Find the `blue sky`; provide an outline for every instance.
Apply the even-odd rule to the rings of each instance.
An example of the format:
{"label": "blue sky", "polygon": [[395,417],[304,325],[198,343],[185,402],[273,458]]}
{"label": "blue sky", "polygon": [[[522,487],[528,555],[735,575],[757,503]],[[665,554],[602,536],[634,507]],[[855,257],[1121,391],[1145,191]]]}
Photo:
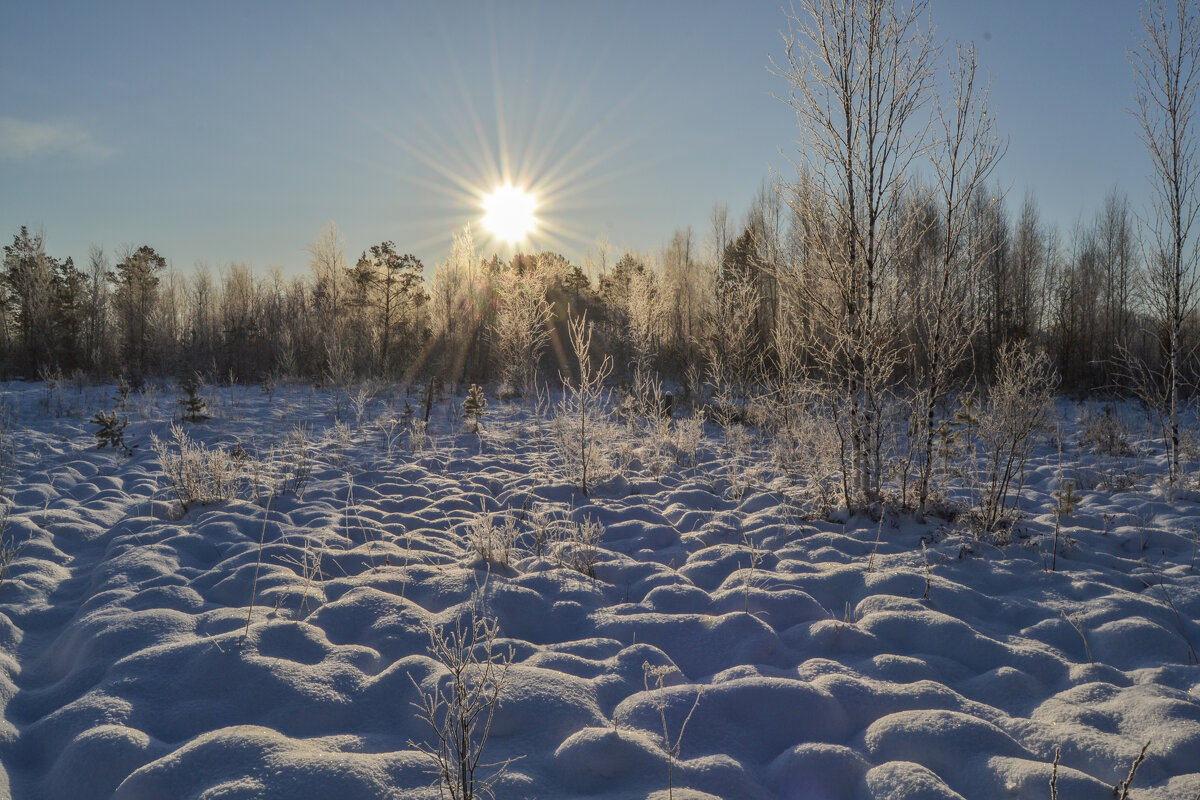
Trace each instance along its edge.
{"label": "blue sky", "polygon": [[[294,273],[307,269],[307,246],[330,220],[339,224],[349,257],[387,238],[432,266],[446,255],[452,234],[479,218],[478,194],[505,173],[543,189],[545,230],[537,243],[579,261],[604,236],[614,249],[656,250],[679,227],[691,224],[702,238],[713,202],[727,203],[737,219],[773,169],[787,171],[794,132],[792,113],[772,95],[788,88],[766,69],[768,54],[780,55],[784,16],[778,2],[448,2],[417,3],[10,3],[0,35],[0,234],[7,242],[21,224],[44,228],[50,254],[84,262],[91,242],[113,251],[148,243],[184,271],[201,261],[216,268],[233,261]],[[1078,217],[1088,219],[1114,185],[1143,203],[1148,163],[1130,116],[1133,84],[1126,56],[1139,21],[1134,0],[934,0],[932,16],[942,42],[974,41],[992,80],[992,106],[1010,147],[996,174],[1016,206],[1028,189],[1065,236]]]}

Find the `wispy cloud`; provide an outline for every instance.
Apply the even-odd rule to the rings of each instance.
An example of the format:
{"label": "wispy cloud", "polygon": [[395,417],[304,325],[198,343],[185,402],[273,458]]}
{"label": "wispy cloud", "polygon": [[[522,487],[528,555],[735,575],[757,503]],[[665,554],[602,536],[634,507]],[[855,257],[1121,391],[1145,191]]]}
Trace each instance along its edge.
{"label": "wispy cloud", "polygon": [[100,142],[89,132],[71,123],[55,123],[30,121],[0,115],[0,160],[13,161],[25,161],[47,157],[63,157],[88,161],[99,161],[109,158],[115,153],[114,149]]}

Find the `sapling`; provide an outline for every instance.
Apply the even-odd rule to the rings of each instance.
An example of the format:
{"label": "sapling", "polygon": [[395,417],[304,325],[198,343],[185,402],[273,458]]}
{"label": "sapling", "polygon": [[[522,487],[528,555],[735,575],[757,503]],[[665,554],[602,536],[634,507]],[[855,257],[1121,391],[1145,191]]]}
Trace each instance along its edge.
{"label": "sapling", "polygon": [[495,785],[514,759],[488,763],[482,762],[482,755],[500,699],[508,683],[508,673],[514,657],[513,649],[502,650],[498,644],[499,622],[484,611],[482,586],[471,596],[469,617],[459,616],[451,628],[426,624],[429,641],[428,652],[448,674],[449,683],[444,688],[440,675],[432,689],[423,689],[410,674],[410,679],[420,695],[420,701],[412,704],[419,718],[428,725],[432,733],[431,742],[408,742],[428,757],[434,767],[441,796],[461,800],[495,796]]}
{"label": "sapling", "polygon": [[190,422],[198,422],[208,419],[207,410],[207,404],[204,398],[199,395],[199,390],[201,386],[201,380],[199,374],[193,371],[189,373],[179,380],[179,387],[186,395],[178,400],[179,404],[184,409],[183,419]]}
{"label": "sapling", "polygon": [[928,602],[930,599],[932,573],[931,566],[929,561],[928,552],[924,539],[921,539],[921,546],[924,560],[925,574],[925,586],[922,601]]}
{"label": "sapling", "polygon": [[607,399],[604,385],[613,368],[612,356],[604,355],[598,366],[593,365],[591,357],[592,327],[584,314],[569,320],[569,339],[578,367],[578,380],[573,384],[567,375],[562,375],[563,395],[556,408],[554,424],[555,443],[564,466],[586,496],[599,468],[607,461],[604,445],[607,431],[608,415],[604,407]]}
{"label": "sapling", "polygon": [[98,450],[108,445],[127,456],[132,455],[132,450],[125,444],[124,433],[129,421],[127,416],[118,419],[116,412],[97,411],[91,420],[92,424],[98,425],[98,429],[95,433]]}
{"label": "sapling", "polygon": [[755,571],[764,558],[765,554],[757,545],[752,536],[743,531],[743,543],[749,551],[749,568],[743,573],[743,587],[746,613],[750,614],[750,595],[755,579]]}
{"label": "sapling", "polygon": [[472,433],[478,433],[480,420],[487,405],[487,401],[482,389],[476,384],[472,382],[466,398],[462,403],[463,415],[472,425]]}
{"label": "sapling", "polygon": [[980,505],[982,527],[986,532],[996,531],[1013,513],[1024,481],[1025,467],[1032,453],[1035,434],[1046,427],[1053,412],[1053,392],[1058,380],[1045,354],[1032,352],[1023,344],[1002,347],[994,383],[978,423],[978,435],[986,450],[986,476],[981,490]]}
{"label": "sapling", "polygon": [[121,410],[125,410],[131,390],[131,386],[126,380],[124,375],[118,376],[116,388],[118,394],[117,399],[117,408]]}

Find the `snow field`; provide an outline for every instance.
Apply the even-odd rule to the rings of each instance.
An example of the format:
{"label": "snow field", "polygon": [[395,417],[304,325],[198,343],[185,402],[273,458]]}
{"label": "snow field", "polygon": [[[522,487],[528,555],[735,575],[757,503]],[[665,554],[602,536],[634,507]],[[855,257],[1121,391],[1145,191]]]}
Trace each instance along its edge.
{"label": "snow field", "polygon": [[[937,519],[813,519],[756,447],[759,470],[743,489],[732,486],[719,428],[707,428],[696,465],[645,468],[637,455],[657,444],[619,432],[633,459],[586,498],[560,476],[545,425],[518,406],[492,402],[475,437],[439,403],[424,447],[388,439],[383,423],[399,400],[379,396],[367,417],[333,425],[330,393],[289,386],[270,399],[253,387],[212,388],[213,420],[186,429],[206,449],[242,447],[262,473],[291,474],[298,451],[286,441],[301,424],[310,443],[311,477],[301,489],[272,498],[245,487],[229,501],[180,510],[150,444],[151,432],[168,442],[175,399],[168,390],[138,399],[126,438],[138,447],[128,460],[95,448],[89,414],[112,405],[110,387],[65,389],[72,414],[46,415],[39,386],[12,384],[5,387],[6,540],[20,547],[0,582],[0,796],[19,798],[225,798],[437,797],[427,759],[413,744],[431,736],[412,706],[445,672],[428,654],[428,625],[453,625],[479,591],[514,659],[483,760],[517,759],[497,787],[498,797],[667,798],[668,744],[687,720],[672,778],[674,798],[1048,798],[1055,748],[1062,748],[1056,786],[1061,798],[1109,797],[1147,740],[1151,743],[1129,796],[1166,799],[1200,795],[1200,575],[1196,570],[1196,500],[1155,489],[1153,460],[1122,462],[1148,471],[1130,491],[1111,491],[1079,479],[1077,510],[1063,519],[1056,571],[1050,571],[1056,489],[1064,469],[1055,446],[1040,448],[1023,493],[1024,519],[1009,546],[995,547]],[[515,534],[507,564],[481,559],[472,545],[484,516],[498,529],[509,514]],[[574,545],[561,532],[589,522],[602,526],[591,578],[570,566]],[[1113,467],[1064,438],[1068,474],[1085,477]],[[539,524],[557,531],[537,555],[533,541]],[[661,689],[646,679],[647,666],[664,676]]]}

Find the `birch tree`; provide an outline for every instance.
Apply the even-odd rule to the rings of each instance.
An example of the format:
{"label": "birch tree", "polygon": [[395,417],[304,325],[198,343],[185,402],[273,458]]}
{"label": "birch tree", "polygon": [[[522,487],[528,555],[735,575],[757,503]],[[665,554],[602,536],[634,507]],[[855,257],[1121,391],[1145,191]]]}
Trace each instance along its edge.
{"label": "birch tree", "polygon": [[1200,194],[1197,190],[1198,166],[1194,117],[1200,55],[1200,25],[1193,0],[1176,0],[1172,9],[1159,0],[1151,0],[1140,14],[1144,33],[1130,54],[1136,85],[1136,102],[1133,112],[1151,161],[1152,202],[1148,215],[1143,219],[1145,248],[1144,301],[1154,323],[1160,347],[1160,360],[1156,365],[1146,360],[1131,365],[1144,394],[1162,421],[1168,457],[1170,483],[1174,485],[1180,478],[1180,424],[1181,386],[1186,348],[1183,339],[1185,321],[1195,308],[1197,281],[1197,250],[1190,236],[1200,208]]}
{"label": "birch tree", "polygon": [[935,409],[948,395],[954,374],[968,353],[979,322],[970,312],[969,291],[978,274],[970,260],[964,257],[970,203],[977,190],[986,182],[1004,150],[994,128],[994,118],[989,114],[987,88],[977,85],[977,60],[973,47],[960,48],[947,99],[939,105],[931,158],[936,179],[942,241],[935,268],[919,294],[924,295],[916,307],[917,348],[920,356],[914,360],[915,413],[920,452],[917,486],[918,513],[926,512],[934,464]]}
{"label": "birch tree", "polygon": [[903,194],[914,161],[924,150],[927,116],[921,112],[928,99],[935,51],[929,26],[924,24],[928,2],[917,0],[902,6],[890,0],[802,0],[786,12],[785,57],[772,67],[792,88],[784,99],[796,112],[799,150],[797,169],[808,185],[799,197],[815,196],[819,202],[798,204],[793,213],[821,215],[800,223],[813,234],[805,242],[807,263],[824,278],[801,286],[824,288],[807,296],[825,333],[815,341],[814,354],[837,411],[843,446],[844,495],[847,506],[878,501],[885,459],[881,442],[886,394],[901,355],[884,317],[881,293],[894,266],[898,200]]}

